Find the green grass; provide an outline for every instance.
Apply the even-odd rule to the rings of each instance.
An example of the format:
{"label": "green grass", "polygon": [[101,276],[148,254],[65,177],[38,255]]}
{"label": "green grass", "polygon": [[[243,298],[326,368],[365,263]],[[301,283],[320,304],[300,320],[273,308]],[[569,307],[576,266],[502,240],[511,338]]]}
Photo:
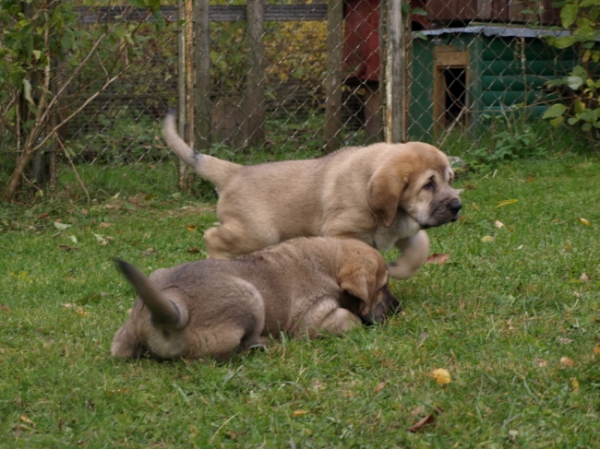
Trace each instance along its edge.
{"label": "green grass", "polygon": [[[46,199],[26,205],[1,205],[0,231],[0,448],[110,447],[139,448],[241,447],[288,448],[449,448],[454,447],[597,448],[600,431],[600,356],[593,353],[600,345],[600,176],[600,161],[579,156],[564,156],[544,161],[520,161],[488,174],[468,174],[457,181],[465,205],[462,221],[429,231],[433,252],[451,254],[445,265],[427,265],[410,281],[392,281],[392,289],[402,302],[405,310],[382,325],[354,330],[344,337],[274,342],[267,351],[246,353],[225,364],[180,361],[170,362],[113,360],[108,353],[113,334],[124,321],[135,296],[113,267],[110,259],[118,255],[146,271],[205,257],[202,232],[216,220],[213,206],[176,193],[173,167],[90,170],[83,178],[104,190],[94,189],[93,203],[86,203],[75,182],[57,200]],[[408,429],[436,408],[442,409],[435,422],[412,434]],[[453,382],[439,387],[429,375],[436,368],[448,368]],[[57,220],[72,226],[60,232],[53,223]],[[586,272],[589,282],[580,279]]]}

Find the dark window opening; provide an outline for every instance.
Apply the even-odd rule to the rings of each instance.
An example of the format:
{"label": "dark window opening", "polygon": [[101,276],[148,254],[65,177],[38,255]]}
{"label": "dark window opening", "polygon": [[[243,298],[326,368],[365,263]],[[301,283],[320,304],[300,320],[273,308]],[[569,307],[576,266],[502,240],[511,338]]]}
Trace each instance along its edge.
{"label": "dark window opening", "polygon": [[442,69],[444,88],[444,126],[447,128],[451,126],[456,122],[463,125],[466,123],[466,103],[467,99],[466,92],[466,68],[462,67],[454,67],[452,68],[446,68]]}

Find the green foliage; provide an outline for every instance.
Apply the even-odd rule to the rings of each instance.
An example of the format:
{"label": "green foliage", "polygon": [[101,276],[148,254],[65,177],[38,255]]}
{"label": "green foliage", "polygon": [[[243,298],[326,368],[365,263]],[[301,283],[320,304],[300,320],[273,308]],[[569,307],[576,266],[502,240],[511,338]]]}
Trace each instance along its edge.
{"label": "green foliage", "polygon": [[596,0],[568,0],[563,2],[560,16],[563,28],[570,31],[570,34],[548,38],[549,43],[559,49],[563,49],[574,46],[579,50],[581,64],[574,67],[567,77],[557,79],[547,83],[548,87],[560,93],[563,98],[560,102],[553,104],[545,112],[542,118],[548,120],[555,127],[561,126],[565,121],[569,125],[583,132],[595,151],[600,140],[600,79],[594,71],[600,62],[600,49],[598,45],[600,38],[600,3]]}
{"label": "green foliage", "polygon": [[[141,24],[123,23],[85,27],[78,24],[78,14],[73,2],[45,0],[0,0],[0,80],[0,135],[13,134],[12,141],[20,143],[21,147],[14,144],[11,149],[15,156],[16,165],[4,192],[4,199],[12,200],[25,169],[34,156],[46,143],[55,139],[57,130],[82,110],[85,105],[122,75],[128,69],[130,58],[136,48],[136,33]],[[159,14],[160,2],[156,0],[133,0],[136,6],[148,8],[149,13]],[[88,95],[83,99],[73,94],[76,89],[80,92],[85,91]],[[165,25],[159,21],[157,27]]]}
{"label": "green foliage", "polygon": [[[471,159],[471,165],[475,168],[496,168],[502,164],[517,159],[532,157],[538,157],[544,154],[537,131],[524,119],[517,118],[517,112],[522,108],[517,106],[510,109],[510,113],[500,115],[484,114],[481,119],[488,124],[486,131],[487,139],[483,139],[480,145],[473,148],[468,154]],[[526,113],[520,110],[521,115]]]}

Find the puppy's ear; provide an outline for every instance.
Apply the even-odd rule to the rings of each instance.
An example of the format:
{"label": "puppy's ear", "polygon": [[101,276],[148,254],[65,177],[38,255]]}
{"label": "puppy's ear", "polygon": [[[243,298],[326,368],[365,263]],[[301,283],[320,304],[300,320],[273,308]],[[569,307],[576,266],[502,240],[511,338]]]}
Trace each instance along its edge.
{"label": "puppy's ear", "polygon": [[364,317],[370,314],[373,305],[372,302],[370,284],[374,284],[373,274],[369,273],[367,269],[363,268],[359,268],[352,270],[342,270],[341,276],[340,289],[361,300],[359,308],[360,314]]}
{"label": "puppy's ear", "polygon": [[406,177],[403,176],[394,169],[393,164],[380,166],[372,176],[367,186],[368,205],[371,210],[382,222],[385,227],[390,227],[395,219],[401,195],[407,183]]}

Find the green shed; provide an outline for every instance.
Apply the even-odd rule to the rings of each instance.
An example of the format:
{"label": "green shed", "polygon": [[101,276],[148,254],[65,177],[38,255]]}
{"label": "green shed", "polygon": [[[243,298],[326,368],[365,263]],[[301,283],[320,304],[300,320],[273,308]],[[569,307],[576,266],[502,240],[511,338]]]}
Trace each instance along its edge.
{"label": "green shed", "polygon": [[483,114],[500,112],[506,108],[523,103],[534,117],[539,117],[547,107],[545,101],[551,99],[550,94],[543,90],[544,83],[558,77],[564,77],[577,63],[577,55],[572,49],[558,50],[548,44],[544,38],[548,35],[559,35],[564,32],[542,29],[483,25],[420,31],[413,41],[412,64],[408,125],[410,139],[421,139],[433,131],[438,133],[459,126],[466,130],[475,131]]}

